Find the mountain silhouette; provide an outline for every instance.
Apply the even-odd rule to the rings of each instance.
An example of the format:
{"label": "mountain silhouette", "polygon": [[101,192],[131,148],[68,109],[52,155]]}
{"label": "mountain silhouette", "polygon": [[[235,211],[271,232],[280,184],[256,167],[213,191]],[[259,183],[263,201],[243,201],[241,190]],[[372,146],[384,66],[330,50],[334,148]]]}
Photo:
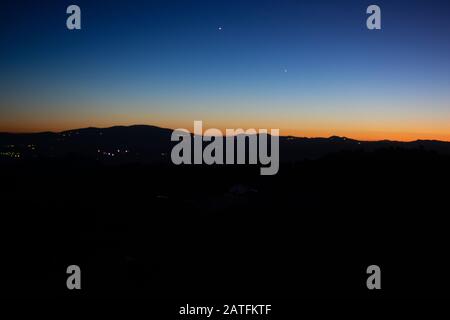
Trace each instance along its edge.
{"label": "mountain silhouette", "polygon": [[[173,130],[149,125],[134,125],[132,126],[116,126],[108,128],[88,128],[76,129],[55,133],[51,132],[33,133],[0,133],[0,159],[4,160],[21,158],[60,157],[75,155],[92,159],[117,162],[131,161],[146,162],[167,162],[174,142],[170,139]],[[360,141],[344,137],[334,136],[327,138],[311,138],[287,136],[280,136],[280,161],[285,162],[300,161],[306,159],[315,159],[332,153],[346,151],[373,151],[387,148],[418,149],[437,152],[450,155],[450,142],[431,140],[420,140],[409,142],[402,142],[385,140],[379,141]]]}
{"label": "mountain silhouette", "polygon": [[[170,160],[172,130],[150,126],[75,129],[58,133],[0,134],[2,215],[4,254],[2,289],[9,295],[59,297],[78,295],[82,297],[139,297],[181,299],[274,298],[312,297],[370,297],[377,293],[368,291],[365,285],[367,265],[380,264],[383,274],[382,295],[390,297],[448,296],[449,281],[445,275],[450,267],[445,254],[448,250],[448,198],[446,184],[450,179],[450,144],[446,142],[420,140],[412,142],[379,141],[367,142],[336,136],[324,138],[280,137],[280,171],[274,176],[261,176],[259,167],[248,165],[206,166],[174,166]],[[75,293],[65,289],[67,265],[80,264],[84,280],[81,292]],[[30,287],[30,266],[33,271],[33,285]]]}

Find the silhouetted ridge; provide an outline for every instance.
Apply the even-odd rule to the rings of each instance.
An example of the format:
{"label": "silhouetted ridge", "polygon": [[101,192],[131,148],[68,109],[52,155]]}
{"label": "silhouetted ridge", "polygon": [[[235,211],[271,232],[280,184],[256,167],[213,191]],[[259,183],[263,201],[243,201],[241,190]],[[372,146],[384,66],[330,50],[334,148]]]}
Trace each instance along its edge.
{"label": "silhouetted ridge", "polygon": [[[51,132],[14,134],[10,133],[0,133],[0,160],[14,160],[32,158],[65,157],[69,155],[75,155],[95,160],[118,162],[170,162],[170,153],[173,146],[176,142],[171,141],[172,129],[163,128],[149,125],[133,125],[131,126],[115,126],[107,128],[98,128],[92,127],[69,130],[57,133]],[[300,161],[306,159],[315,159],[325,155],[343,151],[365,151],[369,152],[384,148],[417,149],[431,151],[450,155],[450,143],[434,140],[420,140],[409,142],[402,142],[385,140],[379,141],[359,141],[345,137],[333,136],[326,138],[316,138],[280,136],[280,162]]]}

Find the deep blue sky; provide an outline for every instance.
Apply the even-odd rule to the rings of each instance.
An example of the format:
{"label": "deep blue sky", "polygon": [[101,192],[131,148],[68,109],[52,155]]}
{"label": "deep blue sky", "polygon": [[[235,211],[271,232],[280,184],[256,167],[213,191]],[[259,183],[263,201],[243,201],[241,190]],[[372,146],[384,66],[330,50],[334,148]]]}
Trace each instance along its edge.
{"label": "deep blue sky", "polygon": [[[429,138],[450,139],[450,1],[319,1],[254,1],[250,0],[204,1],[11,1],[2,2],[0,9],[0,94],[0,131],[60,130],[80,126],[106,126],[120,124],[145,123],[169,127],[190,126],[193,120],[204,120],[209,127],[255,127],[280,128],[282,133],[302,135],[346,135],[358,138],[396,138],[400,139]],[[382,12],[382,31],[369,31],[366,27],[366,7],[371,4],[380,5]],[[82,12],[82,31],[66,30],[66,7],[71,4],[80,5]]]}

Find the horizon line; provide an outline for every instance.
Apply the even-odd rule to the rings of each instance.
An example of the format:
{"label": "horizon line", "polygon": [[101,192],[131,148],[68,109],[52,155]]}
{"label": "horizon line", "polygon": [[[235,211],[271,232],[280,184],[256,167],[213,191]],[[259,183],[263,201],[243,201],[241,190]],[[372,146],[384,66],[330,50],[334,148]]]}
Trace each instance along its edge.
{"label": "horizon line", "polygon": [[[174,131],[182,128],[177,128],[175,129],[146,124],[134,124],[132,125],[117,125],[105,127],[98,127],[92,126],[56,131],[49,130],[37,131],[15,131],[17,132],[9,131],[0,131],[0,134],[24,135],[39,134],[44,134],[48,133],[55,134],[60,134],[73,131],[90,129],[105,130],[113,128],[117,128],[121,127],[125,128],[138,127],[152,127],[161,129],[166,130]],[[328,137],[324,136],[298,136],[289,134],[285,135],[280,134],[279,137],[290,138],[288,137],[299,139],[326,139],[337,138],[350,140],[360,142],[389,142],[408,143],[424,141],[435,142],[439,142],[450,143],[450,140],[428,139],[401,140],[379,139],[357,139],[346,136],[342,136],[334,134]]]}

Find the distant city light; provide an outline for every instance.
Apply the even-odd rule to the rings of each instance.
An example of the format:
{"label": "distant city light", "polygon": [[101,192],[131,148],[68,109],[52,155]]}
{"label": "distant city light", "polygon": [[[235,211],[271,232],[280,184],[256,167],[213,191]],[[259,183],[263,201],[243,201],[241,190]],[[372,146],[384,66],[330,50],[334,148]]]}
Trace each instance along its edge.
{"label": "distant city light", "polygon": [[20,153],[12,152],[0,152],[0,156],[4,156],[12,158],[20,158]]}

